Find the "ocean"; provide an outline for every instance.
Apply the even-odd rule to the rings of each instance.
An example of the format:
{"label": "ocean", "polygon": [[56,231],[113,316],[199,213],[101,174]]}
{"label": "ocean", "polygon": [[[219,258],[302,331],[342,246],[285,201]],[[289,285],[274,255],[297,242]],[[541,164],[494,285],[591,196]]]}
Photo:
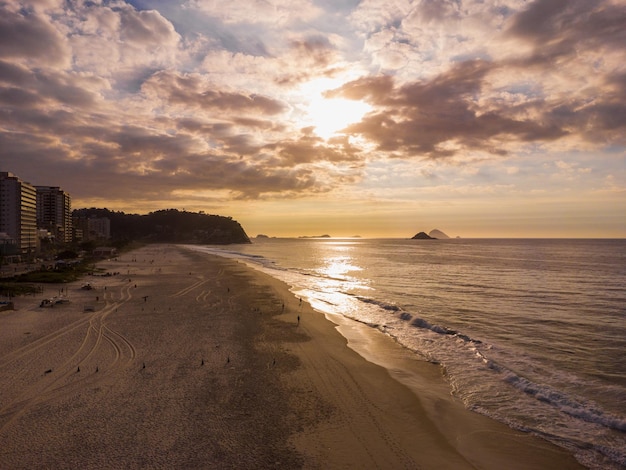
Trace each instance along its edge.
{"label": "ocean", "polygon": [[518,429],[531,432],[573,452],[581,463],[591,469],[618,469],[626,467],[626,240],[536,239],[468,239],[428,240],[335,238],[301,239],[256,238],[251,245],[193,247],[203,251],[237,259],[288,283],[296,296],[306,299],[316,310],[349,318],[379,330],[427,361],[439,364],[453,394],[468,408]]}

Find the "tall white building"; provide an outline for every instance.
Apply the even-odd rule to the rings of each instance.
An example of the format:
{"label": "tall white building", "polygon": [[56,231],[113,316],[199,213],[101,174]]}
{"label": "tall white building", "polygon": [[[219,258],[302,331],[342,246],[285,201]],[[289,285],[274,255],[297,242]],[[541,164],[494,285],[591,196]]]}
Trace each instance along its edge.
{"label": "tall white building", "polygon": [[0,172],[0,232],[7,234],[10,238],[15,240],[20,254],[27,255],[35,254],[38,244],[37,231],[36,190],[34,186],[27,182],[21,180],[11,172]]}
{"label": "tall white building", "polygon": [[45,229],[52,233],[58,242],[66,243],[70,243],[72,239],[71,199],[69,194],[58,187],[50,186],[36,186],[37,198],[37,226],[42,229]]}

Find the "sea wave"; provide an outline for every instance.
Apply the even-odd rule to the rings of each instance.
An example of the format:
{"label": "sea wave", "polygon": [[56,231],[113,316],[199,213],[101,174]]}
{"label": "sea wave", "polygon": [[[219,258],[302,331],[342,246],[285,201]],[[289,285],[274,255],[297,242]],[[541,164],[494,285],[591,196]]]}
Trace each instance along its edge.
{"label": "sea wave", "polygon": [[467,342],[479,344],[483,342],[473,338],[456,330],[435,324],[433,324],[423,318],[415,317],[411,314],[407,312],[403,312],[401,307],[382,301],[367,297],[360,296],[356,296],[357,299],[365,303],[375,305],[386,311],[398,312],[402,312],[399,317],[403,320],[410,322],[411,326],[418,328],[426,329],[439,334],[453,336]]}
{"label": "sea wave", "polygon": [[360,296],[355,296],[356,298],[362,302],[374,305],[376,305],[384,310],[393,311],[397,311],[402,310],[398,306],[384,302],[371,298]]}
{"label": "sea wave", "polygon": [[502,373],[505,381],[524,393],[552,406],[558,409],[569,416],[600,425],[620,431],[626,431],[626,418],[615,416],[606,413],[597,405],[589,400],[575,399],[545,384],[538,384],[524,377],[522,377],[503,367],[490,362],[490,368]]}

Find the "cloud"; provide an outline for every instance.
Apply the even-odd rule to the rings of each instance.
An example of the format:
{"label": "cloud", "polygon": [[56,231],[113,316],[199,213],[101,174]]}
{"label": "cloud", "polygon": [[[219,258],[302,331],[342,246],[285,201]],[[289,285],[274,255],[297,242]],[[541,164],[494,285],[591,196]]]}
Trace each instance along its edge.
{"label": "cloud", "polygon": [[[528,70],[544,78],[546,90],[552,92],[563,88],[563,83],[570,82],[573,86],[578,85],[578,90],[594,82],[594,77],[601,78],[623,67],[623,45],[626,41],[626,33],[623,26],[626,21],[626,9],[617,3],[602,1],[566,1],[560,0],[554,1],[536,0],[525,10],[512,17],[502,39],[517,41],[526,52],[510,57],[510,66]],[[551,76],[560,76],[561,81],[552,81]]]}
{"label": "cloud", "polygon": [[0,5],[0,58],[20,60],[24,62],[60,66],[67,66],[70,60],[71,52],[66,39],[51,22],[49,17],[33,9],[18,9],[17,6],[3,1]]}
{"label": "cloud", "polygon": [[121,11],[121,38],[127,43],[133,43],[139,46],[148,47],[160,46],[178,42],[179,37],[172,24],[157,12],[153,10],[149,11],[138,11],[128,8]]}
{"label": "cloud", "polygon": [[[562,153],[548,161],[570,163],[563,150],[580,148],[602,156],[605,148],[623,145],[626,126],[626,72],[623,59],[625,9],[617,1],[486,1],[378,0],[330,2],[271,0],[248,2],[187,1],[183,9],[167,1],[137,2],[143,9],[121,0],[102,2],[1,2],[0,6],[0,159],[14,173],[39,175],[38,184],[62,184],[78,198],[109,196],[114,181],[119,199],[180,198],[193,196],[197,200],[304,197],[366,184],[372,168],[414,168],[405,179],[407,193],[417,183],[446,179],[444,167],[464,167],[463,178],[486,178],[485,162],[519,158],[507,173],[510,177],[529,174],[524,158],[530,160],[559,149]],[[366,101],[372,110],[332,139],[324,140],[313,133],[310,105],[334,97]],[[581,178],[596,167],[583,163],[572,167]],[[394,185],[393,177],[380,178],[379,185]]]}
{"label": "cloud", "polygon": [[[576,145],[582,142],[611,145],[623,143],[625,126],[623,54],[616,52],[626,40],[624,29],[626,10],[614,2],[593,1],[556,2],[540,0],[515,12],[523,4],[514,1],[498,9],[486,2],[467,2],[462,10],[452,2],[420,2],[410,11],[407,3],[397,2],[382,15],[376,17],[381,30],[370,37],[369,48],[374,38],[386,33],[386,38],[375,47],[398,57],[397,65],[406,69],[383,75],[365,77],[347,84],[331,93],[355,99],[362,99],[376,105],[377,110],[348,129],[375,142],[380,150],[399,156],[438,158],[456,156],[465,151],[483,151],[497,156],[520,150],[526,143]],[[383,7],[379,2],[372,0],[361,4],[361,12]],[[476,20],[485,18],[497,29],[472,27]],[[419,79],[408,77],[408,70],[417,71],[413,64],[423,64]]]}
{"label": "cloud", "polygon": [[[476,99],[481,92],[486,78],[493,69],[494,65],[483,61],[466,61],[453,66],[449,71],[430,80],[418,81],[397,86],[389,76],[367,78],[350,83],[333,92],[355,99],[365,99],[380,110],[365,117],[362,122],[351,126],[347,129],[377,143],[379,149],[388,152],[399,152],[403,155],[435,158],[452,156],[465,149],[481,150],[496,154],[506,153],[501,141],[512,138],[521,141],[534,141],[551,140],[566,136],[567,132],[548,120],[527,119],[513,115],[507,109],[491,107],[488,112],[483,112]],[[458,150],[454,150],[448,143],[454,143]]]}
{"label": "cloud", "polygon": [[289,140],[285,140],[270,144],[264,146],[264,150],[274,152],[277,158],[276,163],[278,165],[288,167],[295,166],[306,163],[337,162],[353,162],[360,161],[362,156],[359,148],[354,146],[346,139],[341,139],[329,144],[305,129],[305,132],[297,139]]}
{"label": "cloud", "polygon": [[[56,106],[68,106],[74,108],[90,108],[100,101],[100,91],[106,87],[106,83],[96,77],[72,72],[57,71],[52,69],[29,69],[23,66],[0,61],[0,92],[4,93],[5,99],[4,103],[16,111],[22,108],[38,108],[42,111]],[[19,94],[24,100],[16,99]],[[17,124],[18,114],[15,118]]]}
{"label": "cloud", "polygon": [[160,99],[173,105],[179,105],[187,107],[217,110],[220,114],[229,114],[235,112],[235,116],[261,113],[273,115],[282,112],[286,107],[282,102],[271,98],[254,94],[247,94],[216,89],[199,74],[179,74],[168,71],[161,71],[146,80],[142,86],[142,91],[151,97]]}
{"label": "cloud", "polygon": [[191,0],[186,3],[188,8],[199,10],[210,16],[215,17],[227,24],[239,23],[250,24],[267,23],[275,27],[282,27],[293,22],[305,22],[310,21],[320,14],[321,10],[311,0],[231,0],[226,9],[223,2],[212,0]]}
{"label": "cloud", "polygon": [[307,67],[311,66],[323,69],[329,66],[336,57],[336,53],[333,46],[325,37],[309,37],[305,39],[291,41],[291,47],[294,52],[294,56],[299,62],[301,67]]}
{"label": "cloud", "polygon": [[537,0],[529,4],[526,9],[513,16],[507,33],[521,38],[537,46],[555,48],[557,52],[564,53],[583,47],[598,46],[609,49],[622,49],[626,34],[623,27],[626,16],[626,12],[621,2],[612,2],[597,0]]}

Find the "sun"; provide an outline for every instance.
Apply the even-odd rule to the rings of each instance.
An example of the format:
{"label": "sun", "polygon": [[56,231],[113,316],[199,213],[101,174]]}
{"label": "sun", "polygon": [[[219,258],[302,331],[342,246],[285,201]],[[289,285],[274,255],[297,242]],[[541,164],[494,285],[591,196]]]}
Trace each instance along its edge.
{"label": "sun", "polygon": [[301,84],[296,93],[298,105],[296,109],[298,110],[296,119],[300,127],[312,127],[315,134],[321,138],[327,140],[335,136],[343,134],[343,130],[351,124],[361,121],[364,116],[373,109],[371,105],[362,101],[343,98],[336,93],[343,85],[359,76],[357,70],[339,77],[320,77]]}
{"label": "sun", "polygon": [[313,100],[306,110],[308,120],[314,128],[314,132],[320,137],[327,140],[337,134],[341,134],[342,129],[353,123],[359,122],[367,112],[371,111],[371,106],[366,103],[359,101],[340,98],[325,98],[320,95],[319,99]]}

